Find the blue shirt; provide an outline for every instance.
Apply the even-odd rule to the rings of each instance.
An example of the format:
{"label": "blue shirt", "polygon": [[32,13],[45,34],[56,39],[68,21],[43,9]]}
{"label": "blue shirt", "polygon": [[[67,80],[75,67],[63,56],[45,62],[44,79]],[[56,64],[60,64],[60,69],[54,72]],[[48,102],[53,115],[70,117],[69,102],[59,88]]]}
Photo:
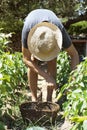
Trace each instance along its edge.
{"label": "blue shirt", "polygon": [[55,13],[50,10],[44,9],[38,9],[31,11],[25,19],[24,24],[22,31],[22,43],[23,47],[28,48],[27,44],[27,40],[28,34],[34,25],[35,25],[44,21],[46,21],[56,25],[61,31],[63,36],[63,48],[68,48],[71,44],[71,40],[64,27],[57,16],[56,17]]}

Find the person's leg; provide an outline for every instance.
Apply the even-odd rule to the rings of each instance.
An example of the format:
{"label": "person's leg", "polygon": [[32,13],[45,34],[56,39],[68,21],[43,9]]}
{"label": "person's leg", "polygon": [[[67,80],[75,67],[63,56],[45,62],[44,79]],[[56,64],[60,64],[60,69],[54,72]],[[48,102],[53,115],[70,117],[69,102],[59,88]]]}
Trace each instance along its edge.
{"label": "person's leg", "polygon": [[[55,59],[53,60],[48,62],[47,65],[47,71],[49,75],[53,76],[53,77],[56,81],[56,70],[57,72],[56,65],[57,59]],[[53,87],[51,86],[47,86],[47,101],[52,101]]]}
{"label": "person's leg", "polygon": [[[28,75],[27,73],[28,77],[29,87],[31,91],[32,97],[32,101],[37,101],[37,83],[38,77],[37,73],[33,71],[29,68],[28,69]],[[37,65],[37,60],[36,63]]]}

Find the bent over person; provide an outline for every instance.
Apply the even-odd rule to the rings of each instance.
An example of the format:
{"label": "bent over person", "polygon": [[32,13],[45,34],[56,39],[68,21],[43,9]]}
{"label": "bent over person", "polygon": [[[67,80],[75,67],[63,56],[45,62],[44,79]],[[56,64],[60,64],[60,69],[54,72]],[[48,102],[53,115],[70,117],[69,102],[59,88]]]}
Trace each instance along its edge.
{"label": "bent over person", "polygon": [[[26,65],[28,68],[28,79],[30,86],[29,85],[32,95],[32,101],[38,101],[37,94],[37,88],[38,74],[42,76],[46,81],[47,85],[47,101],[52,101],[52,97],[53,89],[56,89],[56,75],[57,69],[56,71],[57,56],[61,49],[63,49],[67,51],[67,52],[71,57],[71,68],[74,69],[79,62],[79,57],[77,52],[71,41],[71,40],[64,27],[57,16],[50,10],[44,9],[36,9],[29,13],[25,20],[22,32],[22,46],[23,60]],[[44,71],[38,64],[39,61],[43,61],[47,62],[47,72]]]}

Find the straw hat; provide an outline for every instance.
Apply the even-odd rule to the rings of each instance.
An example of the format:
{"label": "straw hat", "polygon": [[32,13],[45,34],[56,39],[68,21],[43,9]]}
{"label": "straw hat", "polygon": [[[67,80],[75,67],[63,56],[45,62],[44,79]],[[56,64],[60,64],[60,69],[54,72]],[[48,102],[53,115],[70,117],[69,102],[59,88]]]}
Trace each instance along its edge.
{"label": "straw hat", "polygon": [[43,23],[36,24],[31,30],[28,35],[28,40],[27,38],[28,42],[27,41],[28,45],[28,48],[31,53],[35,58],[41,61],[49,61],[57,57],[58,53],[59,53],[61,48],[62,48],[62,34],[59,28],[55,25],[51,23],[45,22],[41,22]]}

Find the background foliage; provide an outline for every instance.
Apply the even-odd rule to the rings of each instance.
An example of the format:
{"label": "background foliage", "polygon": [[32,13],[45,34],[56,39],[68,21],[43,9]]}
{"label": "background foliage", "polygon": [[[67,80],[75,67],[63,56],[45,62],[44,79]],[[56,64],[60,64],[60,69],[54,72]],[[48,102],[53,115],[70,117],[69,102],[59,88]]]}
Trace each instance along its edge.
{"label": "background foliage", "polygon": [[62,22],[64,22],[65,27],[69,28],[70,24],[80,21],[85,20],[87,20],[87,0],[66,0],[68,1],[62,0],[25,0],[27,1],[19,0],[1,0],[0,3],[0,19],[1,17],[0,23],[0,27],[4,28],[4,31],[9,32],[20,32],[22,28],[23,24],[23,21],[24,19],[30,11],[34,10],[32,9],[43,8],[50,9],[55,12],[58,17],[61,18]]}
{"label": "background foliage", "polygon": [[[71,25],[70,25],[69,29],[69,33],[73,35],[77,35],[78,37],[79,34],[83,34],[82,33],[87,35],[87,21],[82,21],[75,23]],[[85,36],[84,34],[83,39]]]}

